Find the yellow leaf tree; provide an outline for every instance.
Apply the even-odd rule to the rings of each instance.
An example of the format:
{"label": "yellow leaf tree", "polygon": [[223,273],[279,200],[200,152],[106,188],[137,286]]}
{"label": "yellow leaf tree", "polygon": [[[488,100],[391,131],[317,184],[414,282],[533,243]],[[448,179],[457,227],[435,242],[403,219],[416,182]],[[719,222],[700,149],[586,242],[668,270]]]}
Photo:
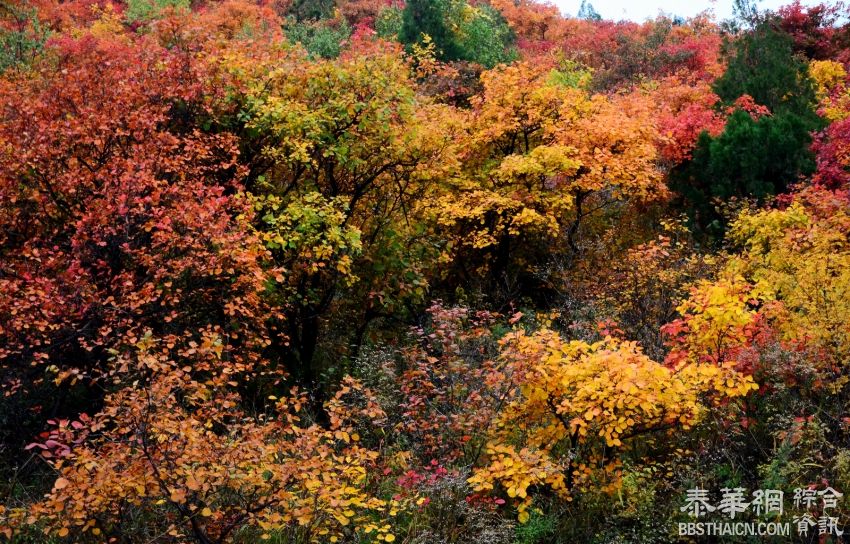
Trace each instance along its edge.
{"label": "yellow leaf tree", "polygon": [[483,92],[471,99],[472,110],[461,114],[466,126],[458,152],[462,166],[435,186],[422,205],[440,235],[446,239],[444,259],[462,268],[464,274],[489,276],[496,284],[508,288],[509,276],[528,273],[556,254],[573,258],[583,251],[582,229],[603,233],[611,226],[603,211],[617,205],[644,204],[666,198],[667,194],[657,162],[656,137],[652,109],[645,95],[623,96],[591,95],[584,87],[587,78],[567,76],[573,65],[519,63],[498,67],[482,74]]}
{"label": "yellow leaf tree", "polygon": [[521,522],[527,520],[534,490],[546,487],[567,501],[577,494],[594,488],[612,491],[617,488],[620,463],[635,444],[651,442],[659,437],[692,428],[722,399],[743,396],[755,388],[753,381],[727,366],[687,363],[672,368],[650,360],[636,343],[609,337],[592,344],[581,341],[566,341],[553,331],[544,329],[529,335],[519,332],[507,337],[504,354],[505,373],[518,385],[518,395],[497,415],[497,425],[487,449],[488,459],[469,479],[475,490],[484,492],[500,490],[516,502]]}

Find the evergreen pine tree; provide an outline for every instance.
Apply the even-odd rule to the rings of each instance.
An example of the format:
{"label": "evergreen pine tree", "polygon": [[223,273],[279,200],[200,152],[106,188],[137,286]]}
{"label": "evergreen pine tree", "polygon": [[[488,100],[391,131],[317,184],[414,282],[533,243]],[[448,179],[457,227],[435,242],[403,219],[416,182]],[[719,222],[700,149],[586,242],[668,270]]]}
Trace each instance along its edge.
{"label": "evergreen pine tree", "polygon": [[583,19],[591,21],[601,21],[602,17],[595,9],[593,5],[587,0],[582,0],[577,16],[579,19]]}
{"label": "evergreen pine tree", "polygon": [[754,197],[759,200],[786,191],[788,186],[814,170],[814,161],[810,149],[811,133],[822,125],[815,111],[815,94],[806,63],[794,56],[792,38],[777,27],[769,17],[760,21],[728,47],[729,59],[726,73],[715,82],[714,90],[721,99],[721,107],[728,107],[743,95],[750,95],[756,103],[769,108],[771,114],[755,119],[747,112],[737,111],[729,117],[724,132],[715,138],[703,133],[693,154],[693,160],[679,168],[671,177],[673,188],[684,197],[687,207],[699,226],[722,230],[721,219],[714,209],[713,202],[717,199],[725,201],[734,197]]}
{"label": "evergreen pine tree", "polygon": [[460,60],[461,52],[454,35],[447,24],[448,16],[449,0],[407,0],[402,16],[402,26],[399,37],[401,42],[410,45],[422,42],[423,35],[428,35],[436,47],[438,57],[442,60]]}

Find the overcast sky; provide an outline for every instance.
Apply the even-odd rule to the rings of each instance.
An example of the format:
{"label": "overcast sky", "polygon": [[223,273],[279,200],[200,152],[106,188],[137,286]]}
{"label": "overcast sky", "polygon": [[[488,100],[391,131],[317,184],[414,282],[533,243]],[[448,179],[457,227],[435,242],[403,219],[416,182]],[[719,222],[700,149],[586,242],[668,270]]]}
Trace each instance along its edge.
{"label": "overcast sky", "polygon": [[[656,16],[661,12],[672,15],[678,15],[688,17],[695,15],[707,9],[712,9],[718,20],[729,18],[732,14],[733,0],[692,0],[688,1],[676,0],[589,0],[595,9],[603,18],[616,20],[629,19],[639,22]],[[576,15],[582,0],[550,0],[550,2],[558,6],[564,14]],[[780,6],[791,3],[791,0],[762,0],[757,4],[760,9],[775,9]],[[810,6],[821,1],[803,0],[802,4]]]}

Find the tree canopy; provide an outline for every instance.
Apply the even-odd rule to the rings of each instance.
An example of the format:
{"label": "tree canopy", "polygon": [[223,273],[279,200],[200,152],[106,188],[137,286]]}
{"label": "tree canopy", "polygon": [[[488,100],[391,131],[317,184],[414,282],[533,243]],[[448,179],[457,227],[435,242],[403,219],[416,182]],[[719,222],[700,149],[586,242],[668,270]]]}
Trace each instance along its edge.
{"label": "tree canopy", "polygon": [[[136,543],[550,544],[679,542],[681,525],[722,522],[733,493],[738,523],[785,523],[810,528],[809,540],[837,538],[849,499],[792,509],[792,498],[850,489],[850,328],[850,29],[838,6],[792,4],[771,13],[739,1],[736,21],[661,16],[642,23],[605,20],[585,1],[576,18],[533,0],[205,0],[37,0],[0,3],[0,414],[0,538],[13,542]],[[786,493],[786,517],[761,507],[766,491]]]}

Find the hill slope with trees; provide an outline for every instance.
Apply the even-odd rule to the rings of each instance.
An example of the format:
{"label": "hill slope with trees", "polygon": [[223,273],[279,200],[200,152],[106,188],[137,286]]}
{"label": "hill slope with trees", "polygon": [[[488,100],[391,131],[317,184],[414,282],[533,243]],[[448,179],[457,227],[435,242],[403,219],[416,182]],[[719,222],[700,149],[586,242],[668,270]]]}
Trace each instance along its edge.
{"label": "hill slope with trees", "polygon": [[642,23],[604,20],[587,1],[576,18],[533,0],[0,0],[0,535],[11,542],[148,543],[468,543],[677,542],[687,490],[764,489],[850,490],[850,75],[850,28],[844,6],[790,4],[774,12],[742,9],[735,21],[662,17]]}

